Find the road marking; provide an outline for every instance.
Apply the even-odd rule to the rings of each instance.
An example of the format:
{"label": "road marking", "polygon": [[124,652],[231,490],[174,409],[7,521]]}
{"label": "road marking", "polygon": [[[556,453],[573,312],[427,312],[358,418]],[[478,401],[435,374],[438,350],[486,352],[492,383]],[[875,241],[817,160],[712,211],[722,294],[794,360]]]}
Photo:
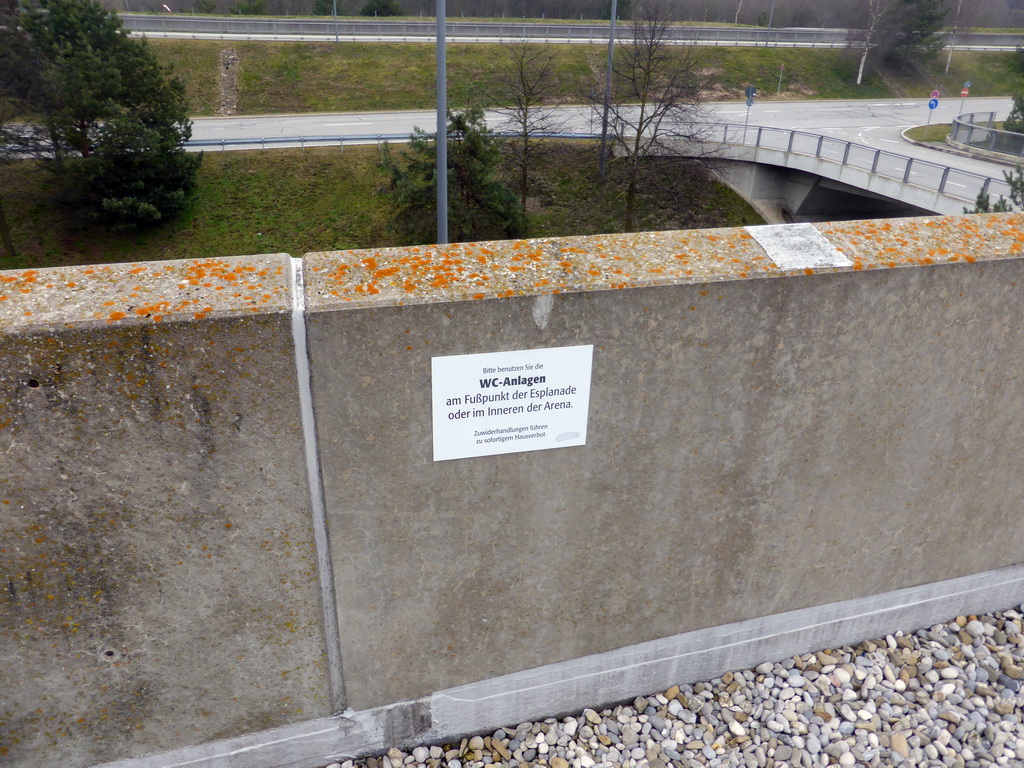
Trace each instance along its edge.
{"label": "road marking", "polygon": [[358,121],[356,122],[330,123],[324,123],[323,126],[326,127],[352,126],[359,125],[371,125],[373,124],[368,122],[362,121]]}

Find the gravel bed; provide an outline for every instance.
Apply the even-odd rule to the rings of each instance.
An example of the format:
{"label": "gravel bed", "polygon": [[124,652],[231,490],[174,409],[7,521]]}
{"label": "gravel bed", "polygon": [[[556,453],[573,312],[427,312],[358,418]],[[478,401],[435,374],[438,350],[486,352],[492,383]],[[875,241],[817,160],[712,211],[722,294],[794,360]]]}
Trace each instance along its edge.
{"label": "gravel bed", "polygon": [[812,768],[816,766],[953,766],[969,768],[992,765],[1024,766],[1024,635],[1022,631],[1022,607],[984,616],[964,616],[929,628],[762,664],[755,668],[733,671],[711,681],[676,686],[600,712],[589,709],[569,717],[522,724],[446,745],[419,746],[406,753],[394,747],[385,754],[333,764],[327,768],[478,768],[487,765],[515,768],[668,768],[672,766],[724,766]]}

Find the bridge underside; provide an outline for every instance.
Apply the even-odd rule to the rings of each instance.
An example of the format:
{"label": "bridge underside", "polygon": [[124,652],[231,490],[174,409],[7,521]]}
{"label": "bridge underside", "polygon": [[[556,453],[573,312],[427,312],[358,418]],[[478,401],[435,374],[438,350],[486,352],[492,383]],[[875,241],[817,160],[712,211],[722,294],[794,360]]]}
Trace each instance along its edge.
{"label": "bridge underside", "polygon": [[804,222],[932,215],[933,211],[802,170],[746,161],[717,158],[706,162],[709,170],[720,180],[746,199],[769,223]]}

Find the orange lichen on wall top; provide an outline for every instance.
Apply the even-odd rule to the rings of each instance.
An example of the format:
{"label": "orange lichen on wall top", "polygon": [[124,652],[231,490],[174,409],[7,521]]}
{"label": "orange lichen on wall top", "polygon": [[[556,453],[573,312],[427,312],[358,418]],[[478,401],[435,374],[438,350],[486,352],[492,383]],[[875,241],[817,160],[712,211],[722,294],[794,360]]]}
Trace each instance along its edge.
{"label": "orange lichen on wall top", "polygon": [[1024,247],[1024,214],[994,214],[956,217],[932,217],[826,223],[814,225],[832,245],[852,262],[852,266],[789,270],[778,267],[745,229],[696,230],[426,246],[307,254],[307,299],[311,307],[372,306],[475,300],[504,297],[787,276],[812,277],[831,272],[933,266],[959,262],[1017,257]]}
{"label": "orange lichen on wall top", "polygon": [[[748,264],[763,259],[758,246],[744,230],[723,230],[709,238],[708,233],[684,231],[622,235],[454,244],[445,246],[402,248],[310,254],[306,256],[309,303],[397,304],[510,297],[518,295],[604,289],[694,281],[694,273],[700,271],[706,279],[736,279],[747,273]],[[718,255],[706,253],[712,242],[717,250],[728,251],[729,263],[717,263]]]}
{"label": "orange lichen on wall top", "polygon": [[289,256],[280,254],[211,259],[71,267],[0,272],[4,301],[0,302],[0,329],[13,330],[44,325],[72,326],[88,324],[156,323],[203,318],[213,315],[237,315],[254,311],[288,311],[291,307]]}

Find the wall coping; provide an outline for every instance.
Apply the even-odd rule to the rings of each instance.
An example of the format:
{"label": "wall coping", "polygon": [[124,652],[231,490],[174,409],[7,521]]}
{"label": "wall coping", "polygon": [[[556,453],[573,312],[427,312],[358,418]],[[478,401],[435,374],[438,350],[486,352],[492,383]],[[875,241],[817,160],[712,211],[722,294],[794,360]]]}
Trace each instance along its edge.
{"label": "wall coping", "polygon": [[286,254],[263,255],[189,260],[177,260],[0,271],[0,333],[27,332],[32,330],[201,320],[209,317],[249,315],[259,313],[291,312],[290,257]]}
{"label": "wall coping", "polygon": [[[846,260],[847,266],[784,267],[776,263],[754,237],[757,227],[569,237],[310,253],[302,258],[308,312],[689,284],[1016,258],[1024,252],[1024,213],[1013,213],[835,222],[777,227],[811,227]],[[21,333],[45,329],[203,320],[208,317],[238,317],[261,313],[288,313],[293,307],[289,256],[285,253],[218,258],[0,271],[0,333]]]}
{"label": "wall coping", "polygon": [[474,300],[776,277],[800,274],[870,270],[1017,257],[1024,249],[1024,213],[948,217],[944,216],[821,223],[812,225],[839,253],[847,257],[850,266],[787,268],[776,265],[750,233],[758,228],[738,228],[625,234],[312,253],[304,257],[309,311]]}

